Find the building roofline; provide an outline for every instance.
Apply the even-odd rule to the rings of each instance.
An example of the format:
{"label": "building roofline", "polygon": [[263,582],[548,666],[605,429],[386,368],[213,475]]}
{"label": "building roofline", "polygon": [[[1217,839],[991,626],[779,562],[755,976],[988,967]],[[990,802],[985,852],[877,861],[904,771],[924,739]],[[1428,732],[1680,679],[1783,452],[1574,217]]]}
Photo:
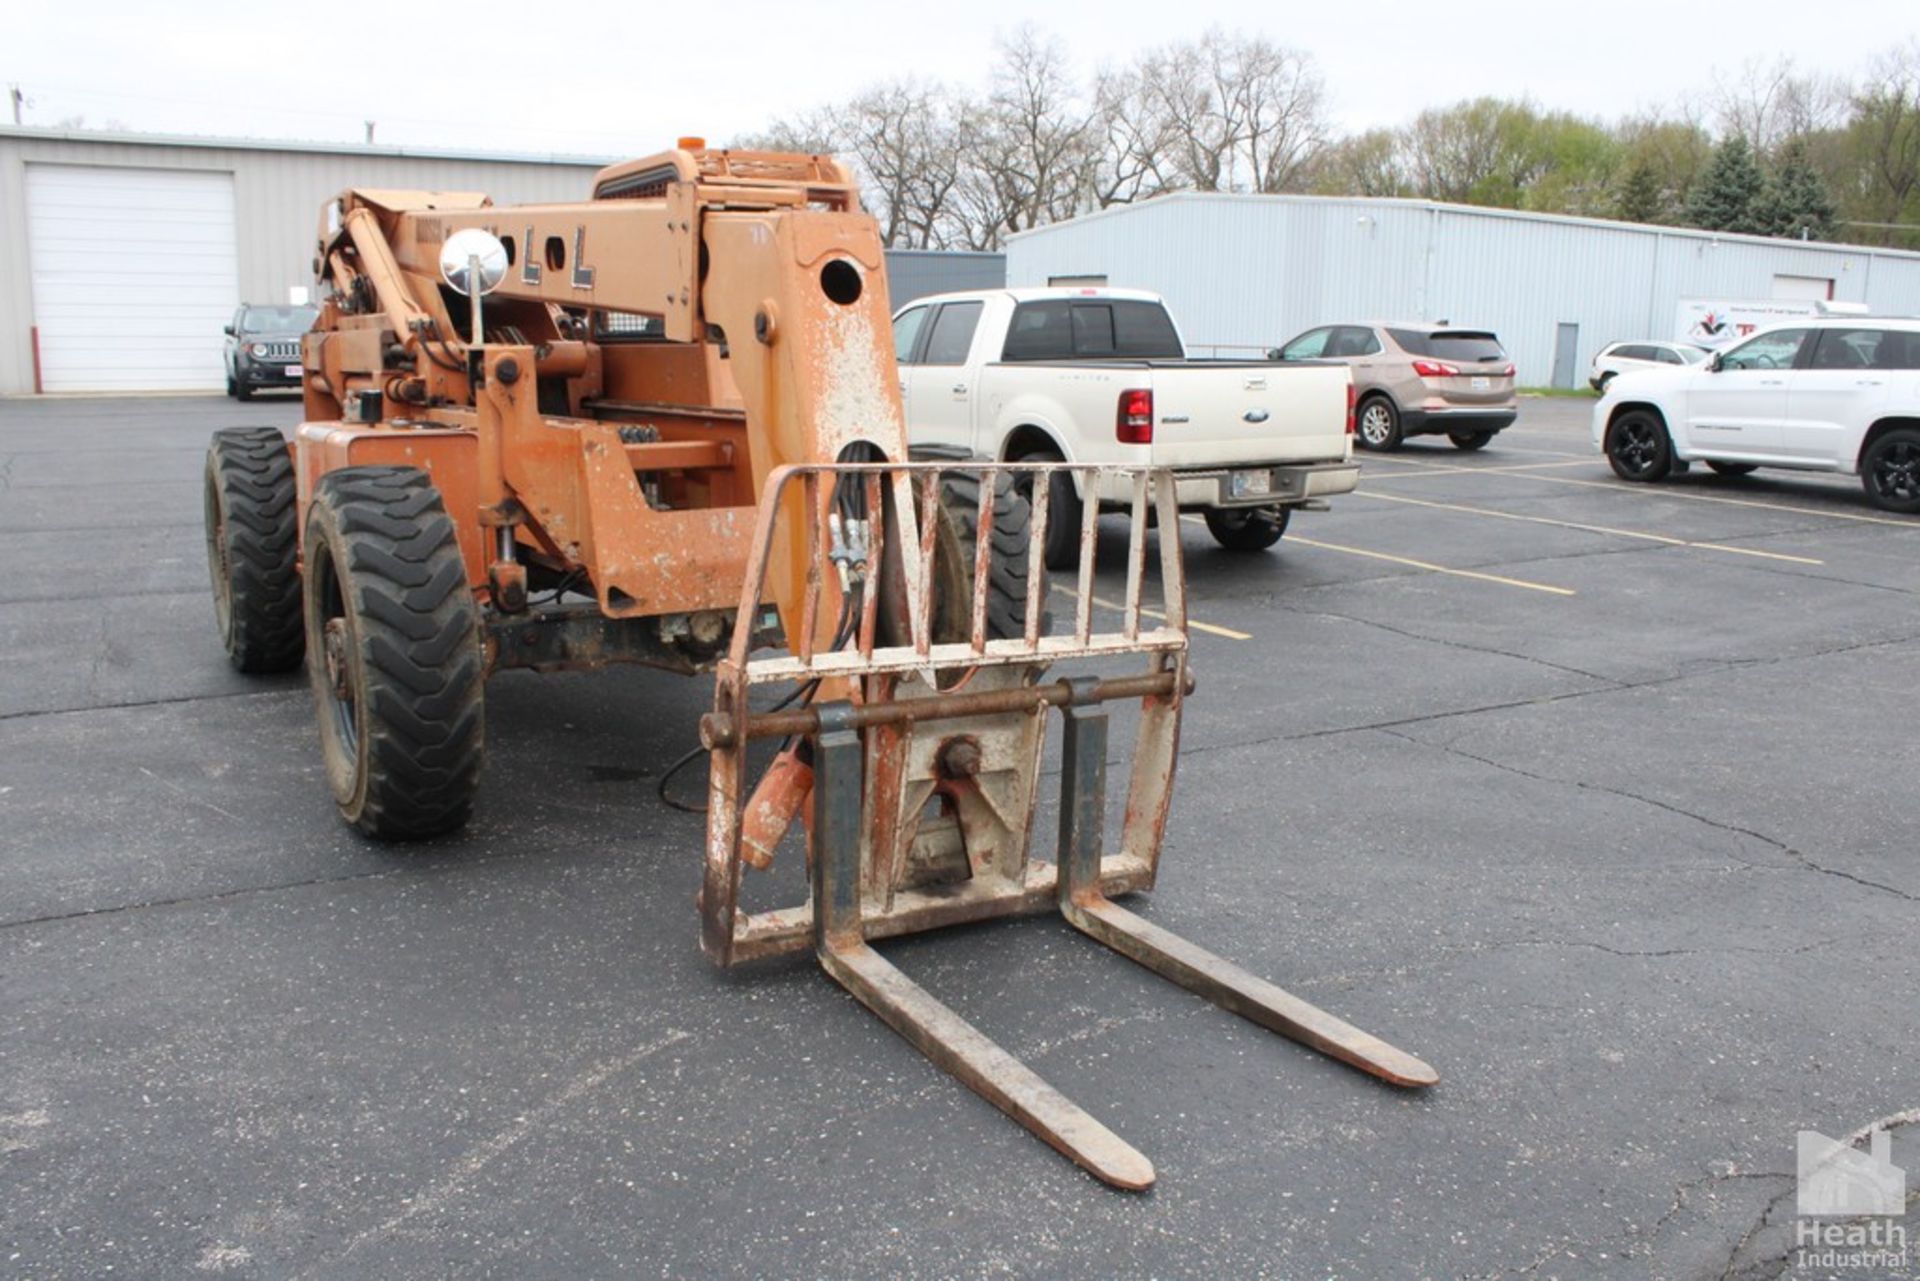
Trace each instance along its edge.
{"label": "building roofline", "polygon": [[931,257],[945,259],[961,257],[976,258],[1004,258],[1004,250],[949,250],[926,248],[888,248],[885,253],[895,256]]}
{"label": "building roofline", "polygon": [[553,153],[490,151],[440,147],[368,145],[322,141],[306,141],[16,126],[0,126],[0,140],[41,141],[114,145],[324,154],[600,168],[629,157],[600,156]]}
{"label": "building roofline", "polygon": [[1828,241],[1805,241],[1684,227],[1400,197],[1330,196],[1297,194],[1179,191],[1128,204],[1122,204],[1008,235],[1009,243],[1075,224],[1142,211],[1169,202],[1262,202],[1275,204],[1372,206],[1531,222],[1572,225],[1709,242],[1727,242],[1778,249],[1802,249],[1920,260],[1920,251]]}

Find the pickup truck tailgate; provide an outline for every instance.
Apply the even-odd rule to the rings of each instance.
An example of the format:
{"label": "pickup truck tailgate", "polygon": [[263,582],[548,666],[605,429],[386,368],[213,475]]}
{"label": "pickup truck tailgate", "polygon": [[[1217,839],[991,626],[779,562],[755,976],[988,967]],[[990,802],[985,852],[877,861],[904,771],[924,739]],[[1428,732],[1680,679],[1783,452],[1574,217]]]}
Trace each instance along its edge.
{"label": "pickup truck tailgate", "polygon": [[1154,395],[1153,465],[1186,468],[1238,465],[1260,461],[1304,462],[1346,459],[1349,452],[1346,423],[1349,370],[1343,365],[1202,362],[1154,363],[1150,377]]}

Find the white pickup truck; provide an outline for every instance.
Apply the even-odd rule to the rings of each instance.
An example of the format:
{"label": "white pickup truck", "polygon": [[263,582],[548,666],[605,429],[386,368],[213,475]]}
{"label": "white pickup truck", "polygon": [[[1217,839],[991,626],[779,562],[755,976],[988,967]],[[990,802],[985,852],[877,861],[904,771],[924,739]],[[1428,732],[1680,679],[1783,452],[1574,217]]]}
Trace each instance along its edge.
{"label": "white pickup truck", "polygon": [[[1282,536],[1292,509],[1355,488],[1359,469],[1352,459],[1352,401],[1349,369],[1338,363],[1191,360],[1160,297],[1122,289],[1050,288],[954,293],[921,298],[897,310],[893,329],[911,443],[916,455],[1170,467],[1175,471],[1181,509],[1203,511],[1210,531],[1223,547],[1251,551],[1269,548]],[[1082,500],[1115,507],[1131,501],[1131,489],[1088,495],[1063,472],[1054,478],[1046,552],[1048,565],[1062,569],[1075,561]]]}

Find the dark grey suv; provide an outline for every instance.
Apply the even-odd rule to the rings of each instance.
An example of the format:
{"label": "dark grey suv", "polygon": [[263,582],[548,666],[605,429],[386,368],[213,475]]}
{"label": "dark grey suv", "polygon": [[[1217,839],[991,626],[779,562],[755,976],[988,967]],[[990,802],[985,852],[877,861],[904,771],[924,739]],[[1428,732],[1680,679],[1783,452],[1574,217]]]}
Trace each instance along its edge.
{"label": "dark grey suv", "polygon": [[250,399],[254,391],[267,388],[296,388],[302,385],[300,337],[311,328],[317,316],[317,308],[310,306],[278,306],[242,305],[224,330],[227,335],[224,352],[227,394],[243,401]]}

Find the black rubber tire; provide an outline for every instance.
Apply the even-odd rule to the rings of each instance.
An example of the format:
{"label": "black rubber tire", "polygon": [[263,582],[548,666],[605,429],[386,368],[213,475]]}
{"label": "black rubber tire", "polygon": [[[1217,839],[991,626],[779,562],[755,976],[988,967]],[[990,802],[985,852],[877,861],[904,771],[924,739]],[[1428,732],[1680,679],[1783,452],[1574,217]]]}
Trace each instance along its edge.
{"label": "black rubber tire", "polygon": [[[1003,472],[996,477],[989,568],[987,631],[988,639],[1025,636],[1031,536],[1031,508],[1010,474]],[[980,477],[969,472],[942,472],[941,503],[950,520],[956,538],[968,605],[965,621],[954,620],[963,633],[970,632],[972,576],[977,557]],[[1041,634],[1047,634],[1049,619],[1046,588],[1043,584]]]}
{"label": "black rubber tire", "polygon": [[315,700],[329,785],[343,819],[370,837],[392,841],[418,840],[456,830],[469,818],[484,763],[484,669],[478,613],[451,519],[436,488],[423,470],[400,466],[364,466],[329,472],[315,487],[306,532],[306,636],[309,676]]}
{"label": "black rubber tire", "polygon": [[230,398],[237,398],[238,392],[238,386],[232,374],[228,373],[226,377],[225,386],[225,394]]}
{"label": "black rubber tire", "polygon": [[1750,474],[1758,469],[1758,465],[1754,464],[1707,460],[1706,465],[1719,475],[1731,477],[1738,477]]}
{"label": "black rubber tire", "polygon": [[1606,435],[1606,455],[1615,474],[1624,480],[1643,483],[1657,482],[1667,477],[1674,469],[1672,444],[1664,423],[1657,415],[1648,410],[1627,410],[1612,421]]}
{"label": "black rubber tire", "polygon": [[1906,514],[1920,513],[1920,429],[1897,428],[1878,437],[1861,457],[1861,476],[1864,490],[1872,503],[1879,509]]}
{"label": "black rubber tire", "polygon": [[242,402],[250,402],[254,394],[254,389],[243,381],[236,381],[234,394],[236,399]]}
{"label": "black rubber tire", "polygon": [[1477,451],[1489,444],[1497,433],[1493,431],[1479,431],[1477,432],[1448,432],[1448,439],[1458,449],[1465,452]]}
{"label": "black rubber tire", "polygon": [[1271,508],[1208,509],[1205,513],[1207,527],[1217,542],[1225,549],[1241,552],[1263,552],[1280,541],[1289,523],[1290,508]]}
{"label": "black rubber tire", "polygon": [[[1058,471],[1049,477],[1048,523],[1044,553],[1044,564],[1051,570],[1071,569],[1078,565],[1080,532],[1084,514],[1083,506],[1069,474]],[[1026,455],[1016,461],[1032,463],[1056,463],[1065,461],[1057,452],[1043,451]]]}
{"label": "black rubber tire", "polygon": [[204,522],[216,624],[231,663],[239,671],[256,674],[286,672],[300,665],[304,647],[297,532],[297,482],[285,439],[275,427],[223,429],[214,435],[208,449],[204,488]]}
{"label": "black rubber tire", "polygon": [[1356,436],[1355,443],[1361,448],[1375,452],[1391,452],[1399,449],[1403,442],[1402,424],[1397,408],[1389,396],[1375,394],[1362,399],[1355,409]]}

